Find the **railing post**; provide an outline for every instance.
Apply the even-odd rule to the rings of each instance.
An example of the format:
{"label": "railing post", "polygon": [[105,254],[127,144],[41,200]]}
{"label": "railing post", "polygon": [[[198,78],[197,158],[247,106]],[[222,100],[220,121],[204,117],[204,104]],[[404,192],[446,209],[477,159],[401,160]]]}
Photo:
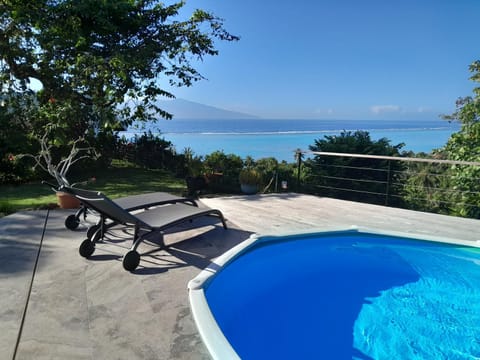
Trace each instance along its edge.
{"label": "railing post", "polygon": [[301,149],[297,149],[295,153],[295,155],[297,162],[297,171],[296,188],[297,193],[300,189],[300,179],[301,169],[302,157],[302,153]]}
{"label": "railing post", "polygon": [[275,193],[278,193],[278,167],[275,171],[275,175],[274,173],[275,179]]}
{"label": "railing post", "polygon": [[389,194],[390,190],[391,176],[391,160],[388,160],[388,165],[387,180],[386,184],[385,201],[385,206],[388,206]]}

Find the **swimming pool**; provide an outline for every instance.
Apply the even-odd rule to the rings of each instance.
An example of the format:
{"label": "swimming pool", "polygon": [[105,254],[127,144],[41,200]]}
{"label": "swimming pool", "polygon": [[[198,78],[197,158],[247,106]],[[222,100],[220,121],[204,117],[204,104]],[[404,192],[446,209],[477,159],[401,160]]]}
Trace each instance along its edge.
{"label": "swimming pool", "polygon": [[192,312],[203,340],[214,359],[399,359],[477,359],[480,355],[480,249],[471,247],[410,238],[410,235],[363,231],[357,229],[280,237],[253,237],[225,254],[189,283]]}

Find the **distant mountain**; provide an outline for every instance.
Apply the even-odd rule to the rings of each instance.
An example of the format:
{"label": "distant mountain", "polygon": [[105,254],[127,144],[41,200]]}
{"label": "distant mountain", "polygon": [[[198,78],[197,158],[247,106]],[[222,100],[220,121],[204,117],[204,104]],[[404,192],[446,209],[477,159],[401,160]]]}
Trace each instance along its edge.
{"label": "distant mountain", "polygon": [[159,100],[157,103],[159,107],[174,115],[174,119],[222,119],[226,120],[235,119],[254,119],[259,117],[239,112],[236,112],[223,109],[194,102],[182,99],[175,99],[173,100]]}

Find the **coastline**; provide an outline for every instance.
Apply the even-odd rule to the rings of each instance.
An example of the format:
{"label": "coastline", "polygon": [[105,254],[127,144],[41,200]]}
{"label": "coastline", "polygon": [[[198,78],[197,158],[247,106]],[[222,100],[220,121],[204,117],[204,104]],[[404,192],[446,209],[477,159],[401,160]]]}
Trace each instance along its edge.
{"label": "coastline", "polygon": [[343,131],[352,131],[361,130],[368,131],[372,139],[387,138],[393,146],[404,142],[403,151],[423,152],[428,153],[445,145],[450,135],[459,129],[458,124],[451,124],[444,120],[426,121],[317,121],[311,120],[299,121],[277,120],[244,120],[240,121],[196,120],[183,120],[160,121],[155,124],[148,124],[144,129],[131,129],[121,134],[128,138],[149,131],[172,142],[177,152],[182,153],[185,148],[190,148],[197,156],[204,156],[218,150],[238,155],[243,158],[250,156],[256,159],[268,157],[274,157],[280,161],[293,162],[295,149],[309,150],[309,145],[313,145],[316,139],[321,139],[325,136],[339,135]]}

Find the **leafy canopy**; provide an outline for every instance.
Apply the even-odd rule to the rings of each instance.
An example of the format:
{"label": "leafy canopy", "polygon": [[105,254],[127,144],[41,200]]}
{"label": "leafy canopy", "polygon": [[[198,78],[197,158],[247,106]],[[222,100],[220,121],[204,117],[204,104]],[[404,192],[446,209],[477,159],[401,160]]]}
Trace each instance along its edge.
{"label": "leafy canopy", "polygon": [[[455,160],[472,161],[480,161],[480,86],[476,86],[473,90],[473,96],[469,96],[458,99],[456,103],[457,110],[452,115],[444,115],[443,118],[450,121],[457,121],[461,124],[461,128],[459,132],[452,134],[443,150],[446,155],[451,159]],[[469,78],[476,83],[480,83],[480,59],[471,64],[469,69],[473,75]]]}
{"label": "leafy canopy", "polygon": [[[168,5],[156,0],[0,0],[0,76],[3,105],[10,109],[22,108],[21,121],[31,123],[39,120],[43,125],[53,121],[75,123],[76,133],[83,133],[87,128],[114,129],[130,124],[135,120],[151,120],[159,117],[172,118],[170,114],[157,107],[154,100],[159,96],[172,97],[175,96],[160,86],[160,80],[167,79],[172,86],[189,86],[203,77],[191,63],[208,55],[218,55],[214,40],[230,41],[239,39],[224,29],[223,20],[206,11],[197,10],[186,20],[180,20],[179,12],[186,3],[182,1]],[[35,93],[28,86],[34,79],[41,83],[41,90]],[[25,115],[25,107],[35,109]],[[33,98],[25,103],[27,97]]]}
{"label": "leafy canopy", "polygon": [[[320,192],[324,195],[350,200],[377,203],[385,203],[385,193],[395,194],[399,191],[391,185],[395,182],[395,176],[403,170],[402,162],[367,158],[353,158],[348,155],[344,157],[334,156],[327,156],[316,154],[313,159],[309,159],[304,163],[310,170],[310,174],[317,174],[309,179],[312,187],[311,192]],[[357,131],[343,131],[337,136],[326,136],[321,139],[316,139],[314,144],[309,147],[311,151],[318,152],[349,153],[371,155],[401,156],[400,150],[405,144],[392,145],[386,137],[376,140],[372,139],[368,131]]]}
{"label": "leafy canopy", "polygon": [[[447,120],[460,122],[461,126],[460,131],[451,135],[445,147],[441,150],[441,154],[449,159],[464,161],[473,161],[480,162],[480,87],[477,85],[473,90],[473,95],[457,99],[456,105],[456,111],[450,115],[442,116]],[[451,208],[452,213],[462,216],[474,218],[480,218],[480,182],[480,166],[455,166],[451,169],[450,182],[449,186],[458,192],[453,193],[447,200],[451,203],[456,204]],[[480,83],[480,59],[470,65],[469,69],[472,74],[470,79],[476,83]]]}

